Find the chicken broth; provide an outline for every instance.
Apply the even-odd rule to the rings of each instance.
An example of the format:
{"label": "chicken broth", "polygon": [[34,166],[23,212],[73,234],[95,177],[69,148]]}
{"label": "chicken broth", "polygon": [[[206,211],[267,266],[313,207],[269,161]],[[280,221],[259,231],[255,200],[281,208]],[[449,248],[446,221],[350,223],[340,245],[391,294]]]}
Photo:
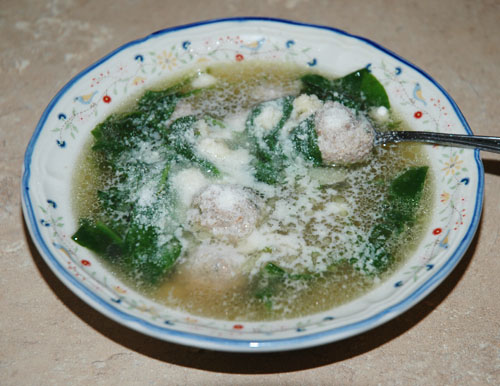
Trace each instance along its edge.
{"label": "chicken broth", "polygon": [[[431,203],[430,185],[425,152],[421,146],[404,144],[371,148],[371,126],[379,130],[403,128],[392,112],[383,87],[364,69],[336,81],[294,66],[255,62],[213,66],[172,80],[153,91],[146,92],[132,107],[112,115],[94,129],[92,143],[85,149],[75,173],[74,206],[81,225],[72,239],[100,255],[113,272],[158,302],[198,315],[231,320],[269,320],[294,317],[322,311],[354,299],[377,285],[400,265],[418,245]],[[348,143],[340,148],[332,139]],[[370,90],[358,85],[371,83]],[[371,82],[357,82],[363,76]]]}

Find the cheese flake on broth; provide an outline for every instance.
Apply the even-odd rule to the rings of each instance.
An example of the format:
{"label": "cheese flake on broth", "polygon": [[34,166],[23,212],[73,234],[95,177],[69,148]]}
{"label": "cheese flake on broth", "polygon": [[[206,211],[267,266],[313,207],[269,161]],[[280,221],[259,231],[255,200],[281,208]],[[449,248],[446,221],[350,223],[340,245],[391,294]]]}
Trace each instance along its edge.
{"label": "cheese flake on broth", "polygon": [[[420,146],[402,145],[374,149],[372,126],[380,131],[397,125],[382,87],[368,93],[360,88],[357,99],[355,77],[348,75],[341,81],[309,73],[305,69],[286,64],[280,65],[256,62],[214,66],[170,81],[157,90],[147,91],[130,110],[113,114],[93,130],[93,143],[82,155],[82,161],[75,172],[75,210],[81,222],[73,240],[99,254],[111,270],[140,291],[169,306],[202,316],[235,320],[268,320],[293,317],[322,311],[349,301],[374,287],[398,267],[417,245],[430,203],[425,154]],[[343,94],[339,84],[349,87],[349,98]],[[399,191],[402,185],[409,187],[406,196]],[[361,69],[358,76],[372,77]]]}

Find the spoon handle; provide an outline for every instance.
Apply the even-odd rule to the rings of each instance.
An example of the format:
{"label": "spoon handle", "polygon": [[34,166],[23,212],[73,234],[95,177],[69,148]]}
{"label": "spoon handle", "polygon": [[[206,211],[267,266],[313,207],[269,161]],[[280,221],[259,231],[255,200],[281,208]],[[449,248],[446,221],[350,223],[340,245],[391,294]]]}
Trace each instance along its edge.
{"label": "spoon handle", "polygon": [[484,136],[477,136],[454,134],[430,132],[408,131],[389,131],[387,132],[376,132],[375,139],[375,145],[378,145],[393,142],[391,143],[408,142],[424,142],[442,145],[454,146],[468,148],[475,148],[491,152],[500,153],[500,137]]}

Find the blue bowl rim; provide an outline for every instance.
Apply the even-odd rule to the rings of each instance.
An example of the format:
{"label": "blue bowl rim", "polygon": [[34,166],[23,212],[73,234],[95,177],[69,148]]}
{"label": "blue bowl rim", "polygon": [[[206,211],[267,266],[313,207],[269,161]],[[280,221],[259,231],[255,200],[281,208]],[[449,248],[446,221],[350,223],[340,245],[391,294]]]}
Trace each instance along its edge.
{"label": "blue bowl rim", "polygon": [[63,86],[50,102],[43,113],[28,144],[25,152],[21,184],[22,206],[25,220],[35,244],[41,255],[58,278],[85,302],[120,324],[156,338],[176,343],[216,350],[236,352],[264,352],[300,349],[325,344],[350,337],[374,328],[403,313],[421,300],[444,280],[459,262],[472,241],[478,227],[483,204],[484,184],[484,169],[477,149],[474,154],[478,175],[478,181],[474,211],[469,228],[455,251],[446,262],[425,282],[404,299],[370,317],[358,322],[320,332],[300,335],[296,337],[264,340],[246,340],[215,337],[175,330],[166,326],[158,326],[126,313],[107,302],[84,286],[59,263],[46,244],[40,232],[30,197],[29,184],[31,173],[31,161],[35,145],[49,115],[56,104],[72,85],[93,69],[125,49],[161,35],[205,25],[230,22],[260,22],[279,23],[325,30],[361,41],[379,50],[410,67],[428,80],[443,93],[468,134],[473,133],[456,103],[442,86],[424,71],[393,52],[366,38],[352,34],[336,28],[276,18],[258,17],[236,17],[228,18],[214,19],[162,29],[142,38],[126,43],[84,69]]}

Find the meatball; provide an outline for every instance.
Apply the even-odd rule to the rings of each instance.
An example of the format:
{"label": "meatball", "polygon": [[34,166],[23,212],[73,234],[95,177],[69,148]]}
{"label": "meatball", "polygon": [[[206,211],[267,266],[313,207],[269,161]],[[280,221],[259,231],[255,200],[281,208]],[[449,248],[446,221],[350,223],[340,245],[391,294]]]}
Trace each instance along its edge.
{"label": "meatball", "polygon": [[315,119],[315,125],[318,138],[318,146],[322,155],[323,161],[327,163],[344,164],[349,164],[363,161],[370,154],[373,147],[374,136],[374,132],[368,121],[357,119],[353,111],[338,102],[327,101],[323,106],[316,114]]}
{"label": "meatball", "polygon": [[232,240],[242,238],[248,236],[255,228],[259,215],[259,209],[256,201],[257,197],[247,189],[236,185],[214,184],[210,184],[200,191],[193,199],[188,215],[188,220],[194,227],[210,233],[215,236]]}
{"label": "meatball", "polygon": [[225,292],[233,290],[245,284],[246,278],[242,271],[242,266],[245,261],[245,257],[237,252],[234,248],[228,245],[222,244],[215,245],[211,244],[202,244],[189,256],[181,272],[182,280],[194,288],[221,292]]}

